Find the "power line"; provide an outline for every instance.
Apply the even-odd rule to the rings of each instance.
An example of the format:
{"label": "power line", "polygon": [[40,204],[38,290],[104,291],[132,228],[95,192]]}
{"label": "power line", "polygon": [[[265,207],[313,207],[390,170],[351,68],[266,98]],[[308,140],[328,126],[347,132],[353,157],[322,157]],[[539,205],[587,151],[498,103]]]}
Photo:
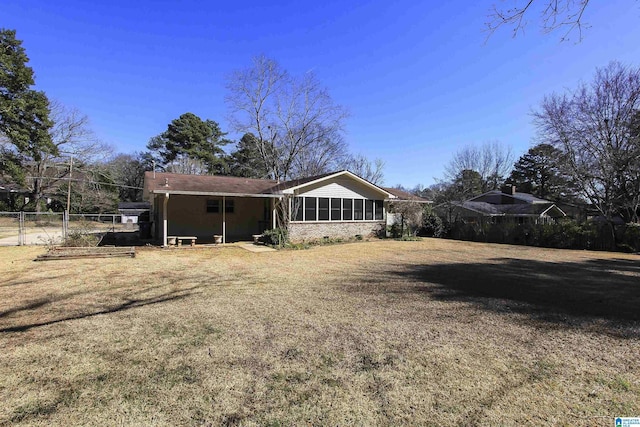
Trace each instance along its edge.
{"label": "power line", "polygon": [[126,185],[122,184],[117,184],[105,182],[89,180],[77,179],[65,177],[48,177],[44,176],[38,177],[30,176],[26,176],[25,179],[42,179],[64,181],[81,182],[85,183],[94,184],[104,185],[122,188],[137,189],[143,189],[143,187],[139,187]]}

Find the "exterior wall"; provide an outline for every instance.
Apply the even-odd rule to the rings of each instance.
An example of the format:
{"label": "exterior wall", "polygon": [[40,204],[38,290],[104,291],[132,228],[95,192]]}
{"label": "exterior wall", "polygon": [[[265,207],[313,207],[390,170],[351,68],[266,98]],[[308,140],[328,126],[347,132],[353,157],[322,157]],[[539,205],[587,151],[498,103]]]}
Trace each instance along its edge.
{"label": "exterior wall", "polygon": [[[168,235],[196,236],[202,242],[213,241],[213,235],[222,235],[223,213],[207,213],[207,200],[220,199],[220,209],[222,209],[222,197],[174,195],[170,196],[168,203]],[[269,223],[270,204],[271,200],[266,198],[236,198],[226,197],[227,201],[234,200],[234,213],[225,213],[227,241],[242,240],[249,240],[252,234],[258,234],[263,231],[264,225]],[[155,237],[162,239],[162,203],[164,196],[159,196],[154,204]]]}
{"label": "exterior wall", "polygon": [[[326,236],[333,238],[351,238],[357,235],[366,237],[376,234],[385,229],[387,214],[387,202],[383,203],[383,220],[357,220],[339,221],[335,220],[323,221],[289,221],[289,239],[294,242],[299,241],[321,239]],[[383,200],[386,198],[386,194],[348,177],[340,176],[329,180],[325,180],[317,184],[304,187],[294,194],[299,197],[316,197],[329,198]]]}
{"label": "exterior wall", "polygon": [[385,227],[385,220],[381,221],[368,221],[346,222],[293,222],[289,223],[289,237],[291,241],[296,242],[306,240],[313,240],[320,239],[326,236],[333,238],[349,238],[358,235],[365,237],[373,235],[377,233]]}

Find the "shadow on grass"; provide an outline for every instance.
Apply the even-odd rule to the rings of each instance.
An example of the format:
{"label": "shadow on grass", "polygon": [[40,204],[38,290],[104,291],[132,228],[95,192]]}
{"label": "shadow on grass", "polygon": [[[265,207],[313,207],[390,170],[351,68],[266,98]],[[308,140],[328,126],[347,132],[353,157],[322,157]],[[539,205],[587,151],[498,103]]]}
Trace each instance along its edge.
{"label": "shadow on grass", "polygon": [[[25,279],[19,275],[14,275],[5,279],[4,283],[0,284],[0,288],[9,287],[19,286],[24,285],[30,285],[38,283],[42,279]],[[47,276],[47,280],[59,280],[61,281],[68,277],[74,276],[67,272],[66,274],[53,275],[51,274]]]}
{"label": "shadow on grass", "polygon": [[[423,265],[406,265],[399,269],[389,271],[387,276],[381,276],[375,287],[383,292],[396,293],[425,294],[434,299],[442,301],[460,301],[470,303],[482,309],[495,312],[524,314],[532,320],[554,327],[587,328],[595,331],[629,338],[640,335],[640,262],[620,259],[562,263],[506,258],[494,258],[485,263],[462,263]],[[397,279],[411,280],[405,284],[398,283]]]}
{"label": "shadow on grass", "polygon": [[49,299],[45,299],[41,299],[35,300],[21,306],[16,307],[0,312],[0,318],[6,317],[19,312],[30,310],[34,310],[44,306],[50,303],[52,301]]}
{"label": "shadow on grass", "polygon": [[[82,319],[100,315],[114,313],[140,307],[178,300],[185,298],[191,295],[193,290],[199,287],[195,287],[187,288],[163,293],[152,297],[142,298],[125,298],[124,302],[99,310],[79,313],[59,318],[41,322],[31,323],[23,325],[6,327],[0,329],[0,333],[19,332],[24,332],[34,328],[51,325],[68,321]],[[25,310],[30,310],[40,308],[47,304],[55,301],[53,300],[38,300],[24,306],[8,310],[0,314],[4,316]]]}

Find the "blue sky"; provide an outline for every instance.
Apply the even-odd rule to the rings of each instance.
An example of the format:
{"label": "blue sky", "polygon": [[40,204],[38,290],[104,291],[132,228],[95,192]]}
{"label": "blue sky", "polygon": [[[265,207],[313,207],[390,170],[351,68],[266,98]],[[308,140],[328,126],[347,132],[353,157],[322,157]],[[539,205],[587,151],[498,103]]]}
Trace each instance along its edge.
{"label": "blue sky", "polygon": [[385,161],[385,185],[431,185],[455,151],[466,145],[496,140],[511,146],[518,157],[532,145],[535,134],[530,115],[546,94],[574,87],[580,81],[590,81],[595,69],[615,59],[634,67],[640,66],[640,3],[633,0],[591,2],[583,19],[590,25],[581,43],[559,41],[562,33],[542,34],[533,15],[525,34],[514,39],[506,28],[486,40],[485,25],[490,6],[514,3],[508,0],[396,1],[346,2],[342,1],[298,2],[114,1],[107,2],[0,0],[0,26],[17,30],[36,73],[37,87],[53,98],[88,115],[98,136],[119,152],[143,151],[149,138],[162,132],[170,121],[187,111],[218,122],[226,131],[225,77],[235,69],[249,67],[252,57],[264,53],[295,75],[312,69],[338,102],[350,110],[346,137],[352,151]]}

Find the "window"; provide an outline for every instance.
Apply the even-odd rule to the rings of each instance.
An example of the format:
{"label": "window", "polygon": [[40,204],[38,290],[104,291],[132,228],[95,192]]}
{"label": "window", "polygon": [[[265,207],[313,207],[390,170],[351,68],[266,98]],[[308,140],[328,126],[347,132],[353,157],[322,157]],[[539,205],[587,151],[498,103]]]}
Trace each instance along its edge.
{"label": "window", "polygon": [[305,204],[304,208],[305,214],[305,221],[315,221],[316,219],[316,198],[314,197],[305,197]]}
{"label": "window", "polygon": [[375,220],[382,220],[384,219],[383,202],[382,200],[375,200],[375,209],[374,207]]}
{"label": "window", "polygon": [[365,220],[372,220],[374,219],[373,214],[373,200],[366,200],[365,203]]}
{"label": "window", "polygon": [[318,198],[318,220],[322,221],[325,220],[329,220],[329,198]]}
{"label": "window", "polygon": [[363,218],[363,200],[361,199],[355,199],[354,202],[354,220],[362,220]]}
{"label": "window", "polygon": [[234,213],[234,208],[235,202],[234,204],[234,199],[226,199],[225,202],[225,213]]}
{"label": "window", "polygon": [[211,199],[206,201],[206,212],[209,213],[219,213],[220,211],[220,200],[217,200]]}
{"label": "window", "polygon": [[303,198],[301,197],[294,197],[292,201],[292,220],[295,221],[303,221]]}
{"label": "window", "polygon": [[341,219],[341,199],[339,198],[332,198],[331,201],[331,220],[334,221],[340,221]]}
{"label": "window", "polygon": [[352,220],[352,215],[353,199],[343,199],[342,212],[342,216],[343,220]]}

